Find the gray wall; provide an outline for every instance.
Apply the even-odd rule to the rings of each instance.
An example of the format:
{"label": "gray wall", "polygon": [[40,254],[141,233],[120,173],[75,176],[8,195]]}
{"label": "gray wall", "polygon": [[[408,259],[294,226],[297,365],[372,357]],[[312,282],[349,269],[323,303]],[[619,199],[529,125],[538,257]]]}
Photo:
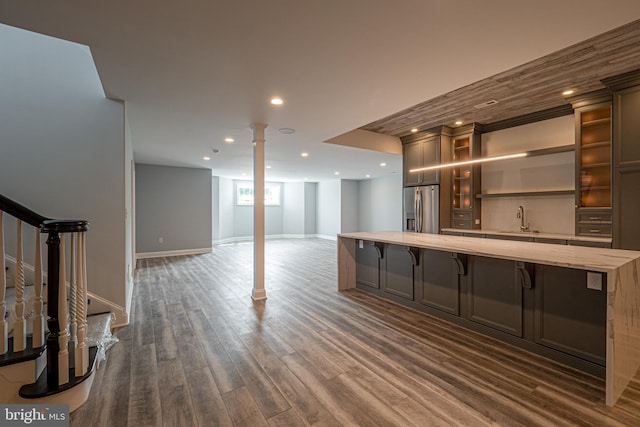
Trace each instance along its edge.
{"label": "gray wall", "polygon": [[[87,270],[89,291],[126,308],[126,270],[130,260],[127,247],[131,242],[127,233],[125,190],[130,172],[127,157],[129,153],[125,139],[124,104],[106,99],[88,48],[56,39],[0,25],[0,127],[2,134],[0,161],[0,193],[46,216],[57,218],[80,218],[90,221],[90,230],[87,236]],[[28,262],[34,257],[28,246],[24,252]],[[15,247],[7,237],[7,248]]]}
{"label": "gray wall", "polygon": [[[136,253],[142,253],[211,248],[212,224],[212,189],[211,170],[202,169],[136,164]],[[163,243],[158,242],[162,236]]]}
{"label": "gray wall", "polygon": [[341,185],[340,180],[333,180],[329,181],[317,182],[316,224],[316,233],[320,235],[334,237],[340,232],[341,209],[340,205],[341,199]]}
{"label": "gray wall", "polygon": [[317,183],[304,183],[305,198],[304,203],[304,234],[316,234],[316,214],[317,192]]}
{"label": "gray wall", "polygon": [[359,181],[358,204],[358,231],[368,232],[369,231],[402,231],[402,174],[392,174],[387,176],[368,180]]}
{"label": "gray wall", "polygon": [[358,218],[358,200],[359,202],[358,192],[359,182],[352,180],[341,180],[341,188],[340,197],[341,201],[340,208],[340,215],[341,219],[339,232],[342,233],[355,232],[359,231]]}
{"label": "gray wall", "polygon": [[235,206],[234,199],[235,195],[234,190],[234,183],[231,179],[219,177],[219,193],[220,197],[219,208],[219,239],[216,240],[221,240],[235,237],[235,231],[234,210]]}
{"label": "gray wall", "polygon": [[290,235],[301,235],[305,234],[305,183],[299,182],[295,183],[284,183],[283,206],[283,234]]}

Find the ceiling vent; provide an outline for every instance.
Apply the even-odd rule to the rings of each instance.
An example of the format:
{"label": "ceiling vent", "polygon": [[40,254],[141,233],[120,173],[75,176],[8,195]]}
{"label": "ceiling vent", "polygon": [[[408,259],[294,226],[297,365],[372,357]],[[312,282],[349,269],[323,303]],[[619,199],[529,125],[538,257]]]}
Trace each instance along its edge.
{"label": "ceiling vent", "polygon": [[491,100],[475,105],[474,108],[479,109],[480,109],[497,104],[499,102],[496,100]]}

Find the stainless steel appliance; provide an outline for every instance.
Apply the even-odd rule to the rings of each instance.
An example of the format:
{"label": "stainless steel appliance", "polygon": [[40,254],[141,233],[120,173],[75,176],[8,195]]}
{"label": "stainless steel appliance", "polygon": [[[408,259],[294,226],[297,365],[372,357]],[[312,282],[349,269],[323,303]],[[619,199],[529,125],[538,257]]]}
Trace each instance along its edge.
{"label": "stainless steel appliance", "polygon": [[403,231],[426,233],[439,233],[439,205],[439,185],[428,185],[430,186],[408,187],[404,188],[403,202],[404,206],[404,214]]}

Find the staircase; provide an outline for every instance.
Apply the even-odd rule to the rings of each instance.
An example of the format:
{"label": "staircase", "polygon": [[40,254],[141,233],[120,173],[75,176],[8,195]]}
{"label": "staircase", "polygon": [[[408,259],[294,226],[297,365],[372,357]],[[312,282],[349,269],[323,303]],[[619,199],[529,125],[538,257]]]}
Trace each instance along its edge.
{"label": "staircase", "polygon": [[[86,254],[86,234],[89,228],[86,220],[56,220],[44,217],[0,194],[0,313],[4,314],[0,322],[0,402],[5,403],[55,404],[60,403],[68,404],[71,412],[86,401],[92,384],[96,363],[97,347],[90,347],[88,338]],[[16,246],[14,284],[7,283],[5,267],[5,216],[8,223],[15,222],[16,233],[9,238],[14,238]],[[32,295],[25,296],[23,237],[29,233],[33,236],[35,253],[33,258],[34,280]],[[47,286],[43,284],[42,244],[46,242]],[[7,299],[7,288],[12,285],[15,298]],[[9,328],[7,312],[11,314],[13,325]]]}

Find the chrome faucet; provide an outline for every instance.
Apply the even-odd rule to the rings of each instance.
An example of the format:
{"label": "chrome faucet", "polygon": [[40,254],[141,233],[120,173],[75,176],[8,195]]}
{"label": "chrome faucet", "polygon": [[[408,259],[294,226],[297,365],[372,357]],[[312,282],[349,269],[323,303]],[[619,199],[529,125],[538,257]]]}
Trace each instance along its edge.
{"label": "chrome faucet", "polygon": [[529,230],[529,224],[525,225],[524,210],[523,206],[521,204],[518,208],[517,214],[517,218],[520,219],[520,232],[524,232]]}

